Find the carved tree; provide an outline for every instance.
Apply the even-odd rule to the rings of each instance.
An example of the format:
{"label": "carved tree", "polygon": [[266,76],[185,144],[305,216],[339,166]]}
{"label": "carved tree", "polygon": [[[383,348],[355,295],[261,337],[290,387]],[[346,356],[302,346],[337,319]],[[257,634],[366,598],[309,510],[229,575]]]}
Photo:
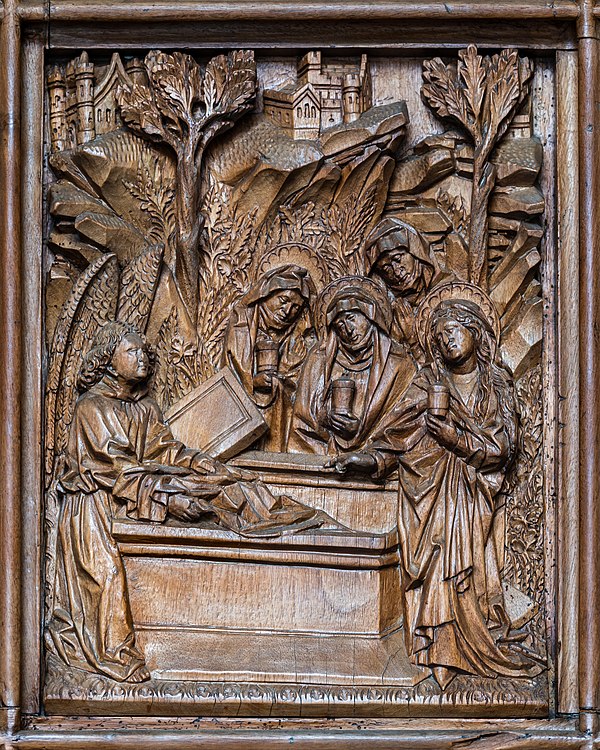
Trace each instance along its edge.
{"label": "carved tree", "polygon": [[230,128],[253,104],[256,88],[256,68],[252,52],[236,51],[212,59],[207,65],[203,76],[199,66],[191,56],[178,52],[168,54],[152,50],[146,57],[144,63],[148,74],[149,86],[137,83],[130,87],[120,86],[117,93],[123,119],[133,131],[155,142],[167,144],[175,153],[177,174],[175,205],[177,229],[175,275],[192,318],[196,316],[198,301],[199,237],[204,221],[199,209],[203,154],[216,135]]}
{"label": "carved tree", "polygon": [[517,51],[505,49],[500,54],[483,57],[477,54],[476,46],[470,45],[467,49],[459,51],[459,63],[447,65],[439,58],[424,62],[422,95],[426,102],[442,117],[459,123],[470,135],[474,143],[473,187],[471,200],[469,242],[469,281],[487,289],[487,231],[489,198],[495,184],[496,169],[489,159],[494,147],[505,133],[516,111],[527,95],[533,68],[529,58],[519,58]]}

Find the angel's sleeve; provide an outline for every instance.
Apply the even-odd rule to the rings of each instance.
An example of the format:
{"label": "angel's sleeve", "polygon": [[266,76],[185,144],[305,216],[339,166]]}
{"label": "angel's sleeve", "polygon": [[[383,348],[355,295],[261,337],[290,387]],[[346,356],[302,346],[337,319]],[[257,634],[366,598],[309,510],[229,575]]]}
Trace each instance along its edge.
{"label": "angel's sleeve", "polygon": [[67,456],[67,471],[60,482],[67,491],[79,491],[90,493],[102,489],[112,492],[116,482],[123,470],[139,464],[123,423],[117,418],[111,400],[98,397],[84,397],[77,402],[69,436]]}
{"label": "angel's sleeve", "polygon": [[175,439],[156,402],[150,398],[145,398],[145,404],[148,410],[147,435],[144,459],[163,464],[167,466],[174,466],[187,469],[202,474],[209,473],[219,469],[220,463],[199,449],[187,447],[184,443]]}
{"label": "angel's sleeve", "polygon": [[152,469],[137,452],[139,446],[134,445],[130,438],[130,426],[115,409],[115,400],[96,396],[84,396],[77,404],[71,429],[67,461],[67,471],[60,483],[67,492],[83,492],[87,494],[102,490],[110,494],[116,503],[127,505],[127,515],[133,518],[163,522],[167,513],[168,495],[163,491],[164,477]]}

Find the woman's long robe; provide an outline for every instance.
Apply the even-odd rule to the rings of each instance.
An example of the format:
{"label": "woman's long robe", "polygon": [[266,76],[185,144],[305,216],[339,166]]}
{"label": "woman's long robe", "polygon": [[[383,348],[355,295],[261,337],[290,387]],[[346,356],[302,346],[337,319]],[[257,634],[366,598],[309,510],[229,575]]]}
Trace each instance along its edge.
{"label": "woman's long robe", "polygon": [[288,444],[288,449],[292,452],[327,455],[347,451],[359,450],[378,426],[379,422],[396,403],[407,389],[415,372],[415,367],[411,358],[384,333],[375,328],[373,343],[372,361],[367,371],[358,373],[344,372],[345,376],[355,378],[357,391],[363,391],[357,399],[362,405],[355,415],[359,420],[359,426],[354,436],[345,439],[329,430],[324,424],[331,397],[331,383],[335,375],[337,351],[335,334],[330,333],[329,338],[319,346],[313,348],[309,354],[299,380]]}
{"label": "woman's long robe", "polygon": [[233,309],[225,335],[222,366],[229,366],[237,376],[244,388],[262,412],[270,430],[261,441],[260,446],[262,450],[276,452],[284,451],[286,446],[298,376],[308,350],[314,341],[306,312],[285,331],[281,335],[278,341],[278,368],[273,380],[273,392],[263,393],[254,390],[253,377],[255,373],[256,342],[262,336],[270,338],[262,321],[260,302],[249,306],[240,304]]}
{"label": "woman's long robe", "polygon": [[516,413],[501,415],[497,393],[492,388],[480,420],[473,415],[477,388],[465,405],[450,379],[446,383],[450,390],[450,414],[460,429],[458,445],[451,451],[440,445],[427,429],[426,422],[428,386],[435,381],[431,369],[425,367],[417,376],[405,396],[382,423],[367,448],[378,463],[378,474],[383,475],[399,462],[399,515],[398,524],[408,652],[413,662],[432,669],[443,688],[457,671],[485,676],[525,677],[538,673],[542,669],[525,651],[502,639],[508,635],[509,623],[505,610],[493,528],[496,507],[495,499],[502,486],[505,468],[514,449],[513,440],[516,433]]}

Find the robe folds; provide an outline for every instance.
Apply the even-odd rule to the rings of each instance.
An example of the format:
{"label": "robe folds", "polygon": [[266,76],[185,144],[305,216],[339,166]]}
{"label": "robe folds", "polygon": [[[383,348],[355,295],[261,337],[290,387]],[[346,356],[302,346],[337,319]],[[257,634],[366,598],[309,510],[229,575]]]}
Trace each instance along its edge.
{"label": "robe folds", "polygon": [[162,523],[167,518],[169,497],[174,494],[184,494],[219,524],[246,536],[274,536],[286,531],[320,526],[327,516],[286,496],[276,497],[259,481],[239,481],[221,464],[200,451],[188,448],[174,439],[155,401],[146,395],[144,389],[125,391],[107,376],[79,398],[75,410],[66,457],[66,466],[60,481],[61,508],[58,523],[54,590],[51,614],[46,629],[46,638],[50,651],[70,666],[100,673],[119,681],[128,680],[144,663],[144,656],[136,647],[123,561],[111,530],[112,519],[119,517]]}
{"label": "robe folds", "polygon": [[514,406],[501,411],[497,392],[491,387],[479,416],[475,417],[476,388],[465,404],[450,379],[441,378],[450,389],[450,415],[459,428],[459,442],[451,452],[438,443],[426,426],[428,387],[435,379],[431,369],[425,366],[417,375],[404,397],[388,415],[366,447],[378,464],[378,475],[383,476],[392,468],[399,467],[399,511],[398,526],[407,649],[413,663],[430,668],[443,688],[457,672],[490,677],[532,677],[544,668],[530,651],[518,643],[518,634],[510,634],[510,623],[505,611],[494,529],[496,510],[495,499],[501,488],[505,470],[513,452],[517,427]]}
{"label": "robe folds", "polygon": [[[314,347],[309,354],[299,380],[287,449],[292,452],[328,455],[360,449],[384,417],[406,390],[415,372],[414,363],[404,349],[394,344],[386,334],[375,327],[372,345],[372,355],[368,368],[360,372],[353,372],[338,366],[337,338],[333,333],[319,346]],[[326,415],[330,405],[332,380],[342,375],[354,379],[356,386],[356,399],[355,416],[360,420],[358,429],[353,437],[346,439],[332,433],[326,426]]]}
{"label": "robe folds", "polygon": [[269,393],[261,393],[254,390],[253,379],[255,372],[255,353],[257,340],[262,337],[271,338],[263,319],[260,303],[250,305],[239,304],[233,309],[225,336],[222,366],[228,365],[237,376],[246,391],[261,410],[269,428],[267,435],[262,439],[260,449],[275,452],[284,451],[287,440],[298,376],[308,350],[314,342],[314,336],[306,312],[278,337],[279,362],[277,371],[273,379],[273,391]]}

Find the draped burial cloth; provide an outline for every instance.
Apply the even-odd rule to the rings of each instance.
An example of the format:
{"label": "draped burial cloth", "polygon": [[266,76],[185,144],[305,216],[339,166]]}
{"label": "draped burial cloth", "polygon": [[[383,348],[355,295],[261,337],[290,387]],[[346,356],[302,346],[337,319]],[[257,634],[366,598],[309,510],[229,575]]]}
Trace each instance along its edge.
{"label": "draped burial cloth", "polygon": [[223,526],[246,536],[274,536],[288,530],[293,531],[319,526],[330,518],[286,496],[275,497],[260,481],[240,481],[221,464],[203,453],[186,447],[174,439],[155,401],[146,395],[145,389],[122,389],[108,376],[81,396],[77,403],[66,458],[66,469],[60,482],[62,498],[56,553],[56,573],[52,611],[46,634],[50,650],[71,666],[103,674],[120,681],[129,679],[144,663],[144,656],[136,647],[123,563],[111,530],[112,518],[123,513],[131,519],[162,522],[167,518],[169,497],[178,494],[191,498],[198,509]]}

